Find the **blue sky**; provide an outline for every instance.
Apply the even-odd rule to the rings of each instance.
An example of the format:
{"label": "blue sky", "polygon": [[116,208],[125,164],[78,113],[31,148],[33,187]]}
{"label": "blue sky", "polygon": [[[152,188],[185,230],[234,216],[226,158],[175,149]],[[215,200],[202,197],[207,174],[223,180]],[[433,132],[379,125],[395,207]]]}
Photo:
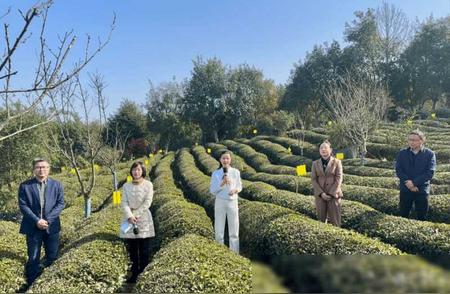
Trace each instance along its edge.
{"label": "blue sky", "polygon": [[[156,85],[162,82],[170,80],[175,76],[178,81],[189,77],[193,60],[199,55],[205,58],[218,57],[226,64],[233,66],[244,63],[256,66],[264,72],[266,78],[272,79],[279,83],[286,83],[294,64],[304,57],[307,51],[311,51],[314,45],[337,40],[342,44],[345,23],[353,20],[355,11],[378,7],[382,1],[368,0],[317,0],[311,1],[289,0],[255,0],[251,1],[237,0],[226,1],[200,0],[167,0],[163,1],[123,0],[56,0],[49,14],[47,26],[47,39],[54,39],[57,35],[73,29],[79,40],[76,50],[81,50],[86,35],[105,37],[114,12],[118,18],[110,45],[88,66],[87,70],[93,72],[97,71],[103,74],[108,85],[106,93],[110,100],[109,113],[115,112],[123,99],[127,98],[144,104],[150,80]],[[422,20],[432,14],[436,18],[450,15],[450,0],[394,0],[388,2],[403,10],[410,19],[418,18]],[[21,23],[16,9],[25,10],[37,1],[22,1],[0,0],[0,15],[11,6],[11,13],[0,21],[9,22],[12,33],[20,27]],[[29,38],[30,45],[24,46],[17,56],[17,66],[25,77],[32,73],[36,49],[31,46],[33,38]]]}

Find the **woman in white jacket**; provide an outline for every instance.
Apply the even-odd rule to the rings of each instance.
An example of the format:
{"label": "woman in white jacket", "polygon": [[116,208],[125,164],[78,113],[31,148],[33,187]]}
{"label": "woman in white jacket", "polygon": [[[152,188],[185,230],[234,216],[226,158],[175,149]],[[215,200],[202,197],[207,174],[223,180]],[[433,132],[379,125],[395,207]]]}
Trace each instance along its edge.
{"label": "woman in white jacket", "polygon": [[129,183],[125,183],[123,187],[123,196],[121,204],[124,212],[124,220],[130,224],[128,229],[125,233],[122,229],[120,232],[120,237],[125,239],[126,247],[132,263],[131,269],[132,275],[126,282],[132,283],[136,282],[137,277],[145,268],[149,264],[150,250],[150,237],[155,236],[153,221],[149,208],[152,202],[153,194],[153,186],[151,182],[145,179],[146,175],[146,169],[142,162],[138,161],[133,163],[130,169],[130,174],[133,180]]}
{"label": "woman in white jacket", "polygon": [[228,150],[221,153],[220,159],[221,167],[212,173],[210,191],[215,197],[215,219],[214,224],[215,234],[215,238],[217,242],[224,244],[224,232],[226,219],[228,220],[229,240],[229,245],[231,250],[239,254],[239,222],[238,199],[238,194],[242,189],[242,185],[239,171],[231,166],[231,154]]}

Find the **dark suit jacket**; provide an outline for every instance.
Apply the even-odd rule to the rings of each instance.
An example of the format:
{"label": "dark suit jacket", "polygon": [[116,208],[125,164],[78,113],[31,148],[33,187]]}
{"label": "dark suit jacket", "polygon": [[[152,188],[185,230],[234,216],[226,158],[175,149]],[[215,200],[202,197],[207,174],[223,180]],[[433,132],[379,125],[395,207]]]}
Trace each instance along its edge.
{"label": "dark suit jacket", "polygon": [[436,157],[433,151],[424,147],[415,156],[410,148],[402,149],[397,156],[395,168],[396,169],[396,173],[400,180],[400,190],[403,192],[411,192],[406,186],[404,181],[408,180],[412,180],[413,184],[419,189],[419,194],[430,194],[430,187],[431,181],[436,169]]}
{"label": "dark suit jacket", "polygon": [[37,222],[42,218],[46,220],[49,224],[47,231],[50,234],[59,232],[61,228],[59,215],[64,208],[64,193],[62,184],[58,181],[48,178],[47,187],[45,193],[45,205],[42,217],[41,214],[41,209],[38,186],[38,181],[35,177],[22,183],[19,188],[18,197],[19,207],[23,215],[23,217],[20,228],[20,233],[29,235],[40,231],[37,226]]}
{"label": "dark suit jacket", "polygon": [[322,163],[320,158],[312,163],[312,168],[311,175],[312,183],[314,191],[314,195],[318,196],[323,192],[331,196],[338,198],[342,197],[343,195],[341,188],[343,177],[343,172],[342,165],[341,161],[333,157],[331,157],[326,169],[324,173]]}

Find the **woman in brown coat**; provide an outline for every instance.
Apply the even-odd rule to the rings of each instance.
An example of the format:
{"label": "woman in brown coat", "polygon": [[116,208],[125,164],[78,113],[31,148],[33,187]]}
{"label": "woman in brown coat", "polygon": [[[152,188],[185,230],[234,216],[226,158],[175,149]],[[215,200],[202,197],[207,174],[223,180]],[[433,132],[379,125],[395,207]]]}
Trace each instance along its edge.
{"label": "woman in brown coat", "polygon": [[319,151],[321,158],[313,162],[311,174],[311,178],[314,191],[315,202],[318,219],[323,222],[327,222],[327,220],[336,226],[341,227],[341,199],[343,195],[341,188],[343,177],[343,170],[341,161],[331,156],[332,151],[330,142],[326,141],[320,145]]}

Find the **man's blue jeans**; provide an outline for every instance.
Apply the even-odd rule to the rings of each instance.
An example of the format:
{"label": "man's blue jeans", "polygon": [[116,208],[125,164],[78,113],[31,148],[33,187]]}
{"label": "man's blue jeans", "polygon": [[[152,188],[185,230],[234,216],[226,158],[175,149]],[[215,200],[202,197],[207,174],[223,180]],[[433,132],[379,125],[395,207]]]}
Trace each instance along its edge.
{"label": "man's blue jeans", "polygon": [[59,243],[59,232],[51,234],[49,234],[45,231],[39,231],[33,234],[26,235],[27,248],[28,256],[28,260],[25,266],[25,272],[28,284],[30,284],[40,275],[41,271],[39,263],[40,263],[40,255],[41,251],[42,243],[44,244],[45,256],[44,266],[46,267],[52,264],[56,259],[58,255]]}

